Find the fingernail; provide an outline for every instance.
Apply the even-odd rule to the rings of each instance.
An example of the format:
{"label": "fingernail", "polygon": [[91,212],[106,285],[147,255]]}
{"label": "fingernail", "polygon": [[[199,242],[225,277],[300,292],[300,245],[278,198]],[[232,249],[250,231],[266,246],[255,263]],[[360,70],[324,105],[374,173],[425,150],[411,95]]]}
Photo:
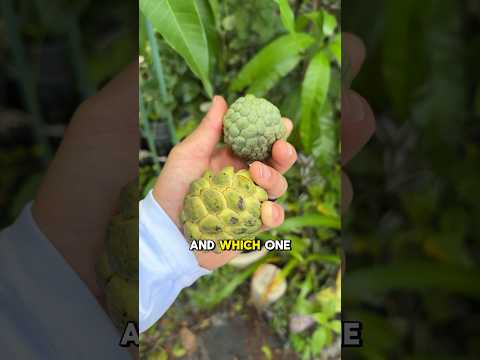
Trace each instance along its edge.
{"label": "fingernail", "polygon": [[265,180],[269,178],[271,176],[271,172],[268,166],[261,164],[259,171],[260,173],[260,178],[265,179]]}
{"label": "fingernail", "polygon": [[287,156],[289,157],[293,156],[294,152],[294,148],[291,144],[287,143]]}

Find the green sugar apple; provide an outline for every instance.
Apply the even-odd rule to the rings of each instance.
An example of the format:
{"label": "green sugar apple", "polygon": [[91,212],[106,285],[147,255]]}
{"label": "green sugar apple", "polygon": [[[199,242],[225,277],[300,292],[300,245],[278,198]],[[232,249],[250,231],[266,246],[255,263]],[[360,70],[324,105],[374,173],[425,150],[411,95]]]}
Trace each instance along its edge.
{"label": "green sugar apple", "polygon": [[138,201],[138,188],[136,179],[122,189],[119,197],[118,212],[112,217],[107,231],[106,248],[97,261],[96,266],[96,272],[98,284],[105,292],[105,298],[108,312],[114,323],[122,332],[129,320],[138,323]]}
{"label": "green sugar apple", "polygon": [[229,108],[224,118],[224,141],[229,146],[235,154],[247,161],[252,162],[257,160],[262,161],[271,156],[271,152],[274,142],[286,137],[286,129],[281,117],[279,109],[267,100],[250,95],[246,95],[237,99]]}
{"label": "green sugar apple", "polygon": [[252,179],[248,170],[242,170],[235,172],[233,167],[229,166],[224,168],[215,175],[210,171],[206,171],[202,177],[191,184],[190,189],[184,200],[183,209],[181,213],[181,220],[183,224],[184,233],[188,240],[212,240],[217,241],[223,239],[253,239],[262,226],[261,215],[261,203],[268,199],[266,191],[255,184]]}

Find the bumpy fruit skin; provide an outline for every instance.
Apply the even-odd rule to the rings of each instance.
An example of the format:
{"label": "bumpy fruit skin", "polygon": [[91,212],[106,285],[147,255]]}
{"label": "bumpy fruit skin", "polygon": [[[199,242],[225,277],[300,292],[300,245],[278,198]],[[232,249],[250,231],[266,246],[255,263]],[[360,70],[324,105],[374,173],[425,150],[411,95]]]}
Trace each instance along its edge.
{"label": "bumpy fruit skin", "polygon": [[262,226],[261,215],[261,203],[268,199],[266,191],[252,181],[248,170],[241,170],[235,173],[234,168],[230,166],[224,168],[215,175],[210,171],[206,171],[202,177],[191,184],[190,189],[184,200],[184,204],[181,216],[185,236],[190,240],[212,240],[217,241],[223,239],[253,239]]}
{"label": "bumpy fruit skin", "polygon": [[139,260],[138,237],[138,217],[127,219],[120,215],[116,215],[111,221],[108,231],[106,245],[110,263],[113,271],[119,274],[123,277],[132,280],[138,279],[138,266]]}
{"label": "bumpy fruit skin", "polygon": [[135,180],[122,189],[119,199],[119,206],[118,213],[112,217],[107,231],[106,248],[99,258],[96,265],[96,271],[98,283],[105,292],[105,297],[108,313],[119,330],[123,331],[128,321],[133,321],[138,324],[138,209],[138,190],[137,181]]}
{"label": "bumpy fruit skin", "polygon": [[229,145],[234,153],[247,161],[252,162],[257,160],[261,161],[271,156],[271,150],[274,142],[285,137],[286,133],[286,129],[283,123],[279,109],[267,100],[250,95],[247,95],[238,99],[231,105],[224,118],[224,142]]}
{"label": "bumpy fruit skin", "polygon": [[115,324],[120,330],[124,330],[129,321],[133,321],[138,322],[138,282],[134,281],[130,281],[116,275],[114,275],[107,284],[105,290],[107,308],[112,319]]}

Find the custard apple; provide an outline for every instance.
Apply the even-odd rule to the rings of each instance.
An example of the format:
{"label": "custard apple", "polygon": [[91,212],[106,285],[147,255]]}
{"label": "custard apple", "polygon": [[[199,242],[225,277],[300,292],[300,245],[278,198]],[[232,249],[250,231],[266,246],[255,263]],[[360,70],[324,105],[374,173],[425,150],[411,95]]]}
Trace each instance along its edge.
{"label": "custard apple", "polygon": [[100,286],[104,289],[108,313],[117,327],[122,331],[129,320],[138,323],[138,201],[138,194],[137,179],[122,189],[119,199],[119,211],[111,220],[107,231],[106,248],[97,261],[96,268],[97,279]]}
{"label": "custard apple", "polygon": [[119,276],[114,275],[105,287],[106,301],[108,312],[114,323],[120,330],[124,330],[129,321],[134,321],[138,323],[138,282],[125,279]]}
{"label": "custard apple", "polygon": [[250,95],[246,95],[237,99],[229,108],[224,118],[224,142],[231,147],[232,151],[237,155],[247,161],[252,162],[257,160],[261,161],[271,156],[271,152],[274,142],[286,137],[286,129],[281,117],[279,109],[267,100]]}
{"label": "custard apple", "polygon": [[268,198],[266,191],[255,184],[251,178],[248,170],[242,170],[235,172],[233,167],[229,166],[224,168],[215,175],[209,170],[199,179],[192,183],[189,191],[185,198],[181,218],[185,236],[190,240],[212,240],[217,241],[221,239],[253,239],[262,226],[261,215],[261,203]]}

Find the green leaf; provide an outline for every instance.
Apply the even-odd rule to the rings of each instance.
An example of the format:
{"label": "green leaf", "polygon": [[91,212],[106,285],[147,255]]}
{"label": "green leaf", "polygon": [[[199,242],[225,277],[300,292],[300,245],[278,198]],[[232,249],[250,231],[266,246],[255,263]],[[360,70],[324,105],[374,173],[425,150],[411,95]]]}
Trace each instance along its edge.
{"label": "green leaf", "polygon": [[263,346],[262,344],[261,350],[264,355],[266,360],[271,360],[273,357],[272,352],[269,346],[265,344]]}
{"label": "green leaf", "polygon": [[311,341],[311,348],[314,355],[318,355],[321,353],[327,342],[328,336],[328,334],[327,334],[329,330],[323,327],[321,327],[316,330],[312,336]]}
{"label": "green leaf", "polygon": [[308,67],[302,84],[301,107],[300,134],[302,144],[306,153],[311,153],[313,142],[313,114],[316,109],[323,107],[326,99],[330,82],[330,63],[325,51],[320,51],[312,59]]}
{"label": "green leaf", "polygon": [[332,320],[327,326],[333,331],[338,334],[342,333],[341,332],[341,329],[342,325],[340,320]]}
{"label": "green leaf", "polygon": [[373,267],[351,271],[344,278],[345,299],[351,300],[360,299],[367,299],[372,296],[377,296],[393,290],[408,290],[429,291],[433,290],[445,292],[449,292],[461,294],[475,298],[480,298],[480,286],[478,281],[480,274],[478,270],[460,268],[455,265],[450,265],[426,261],[413,261],[386,265],[380,265]]}
{"label": "green leaf", "polygon": [[312,153],[319,168],[323,171],[333,170],[332,168],[335,164],[336,157],[338,154],[338,141],[337,136],[338,122],[335,121],[334,114],[330,103],[326,102],[320,111],[316,111],[313,116],[315,120],[312,132],[314,138],[313,142]]}
{"label": "green leaf", "polygon": [[252,59],[245,65],[230,85],[230,91],[240,91],[248,87],[247,92],[254,94],[258,96],[262,96],[276,84],[278,80],[294,69],[301,59],[301,54],[314,43],[314,38],[306,34],[291,34],[280,37],[265,47]]}
{"label": "green leaf", "polygon": [[139,13],[139,51],[140,55],[145,56],[145,46],[147,41],[147,37],[145,29],[145,25],[144,21],[145,21],[144,15],[140,12]]}
{"label": "green leaf", "polygon": [[288,0],[274,0],[279,6],[282,22],[286,30],[291,33],[295,33],[295,21],[294,14],[289,4]]}
{"label": "green leaf", "polygon": [[282,225],[276,228],[276,231],[281,232],[288,232],[301,229],[305,227],[325,228],[340,229],[340,221],[338,218],[326,216],[318,214],[306,214],[304,215],[287,218]]}
{"label": "green leaf", "polygon": [[185,348],[179,343],[176,343],[172,349],[172,353],[174,356],[175,357],[179,358],[185,356],[187,352]]}
{"label": "green leaf", "polygon": [[330,43],[329,45],[329,49],[338,65],[341,66],[341,40],[341,35],[337,34]]}
{"label": "green leaf", "polygon": [[219,39],[216,24],[216,20],[211,6],[208,0],[195,0],[198,8],[200,17],[202,21],[205,31],[207,37],[209,54],[210,66],[210,70],[214,69],[215,60],[218,58],[219,50]]}
{"label": "green leaf", "polygon": [[323,15],[323,23],[322,28],[324,35],[329,36],[333,35],[337,26],[337,21],[334,15],[331,14],[326,11],[322,11]]}
{"label": "green leaf", "polygon": [[202,82],[209,96],[213,96],[213,90],[209,78],[209,54],[207,36],[202,22],[200,18],[198,6],[195,0],[140,0],[140,9],[170,46],[182,56],[192,71]]}
{"label": "green leaf", "polygon": [[219,30],[220,28],[220,8],[218,0],[208,0],[210,5],[211,10],[213,15],[216,29]]}
{"label": "green leaf", "polygon": [[329,318],[327,314],[322,312],[317,312],[319,313],[315,313],[312,315],[315,321],[320,324],[323,325],[327,324],[329,320]]}

